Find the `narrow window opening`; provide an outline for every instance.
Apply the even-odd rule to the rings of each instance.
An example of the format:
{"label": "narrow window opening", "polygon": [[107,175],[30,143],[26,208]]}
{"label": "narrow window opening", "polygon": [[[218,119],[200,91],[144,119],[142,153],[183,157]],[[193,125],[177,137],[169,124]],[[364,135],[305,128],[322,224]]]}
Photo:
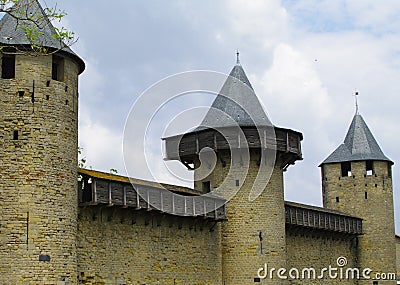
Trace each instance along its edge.
{"label": "narrow window opening", "polygon": [[19,136],[18,130],[14,130],[13,133],[13,140],[18,140]]}
{"label": "narrow window opening", "polygon": [[202,183],[203,188],[203,192],[207,193],[211,191],[211,185],[210,181],[206,181]]}
{"label": "narrow window opening", "polygon": [[50,85],[50,80],[46,81],[46,87],[49,87]]}
{"label": "narrow window opening", "polygon": [[46,100],[49,100],[49,95],[46,95]]}
{"label": "narrow window opening", "polygon": [[392,176],[392,168],[390,162],[388,162],[388,177],[391,178]]}
{"label": "narrow window opening", "polygon": [[66,99],[65,104],[68,105],[69,103],[68,99],[67,101]]}
{"label": "narrow window opening", "polygon": [[15,78],[15,55],[11,54],[6,54],[8,55],[3,55],[2,60],[2,78],[4,79],[8,79]]}
{"label": "narrow window opening", "polygon": [[368,176],[372,176],[373,174],[373,161],[371,160],[367,160],[366,163],[366,175]]}
{"label": "narrow window opening", "polygon": [[64,59],[61,57],[54,55],[53,54],[52,61],[52,78],[53,80],[62,81],[60,82],[64,81]]}
{"label": "narrow window opening", "polygon": [[336,197],[336,203],[339,203],[339,197]]}
{"label": "narrow window opening", "polygon": [[18,91],[19,98],[23,98],[24,97],[24,93],[26,92],[23,91]]}
{"label": "narrow window opening", "polygon": [[65,92],[68,92],[68,86],[65,86]]}
{"label": "narrow window opening", "polygon": [[368,199],[368,192],[365,192],[365,199]]}
{"label": "narrow window opening", "polygon": [[351,163],[349,162],[343,162],[342,161],[341,166],[342,177],[348,177],[352,176],[351,167]]}
{"label": "narrow window opening", "polygon": [[375,185],[376,189],[378,186],[376,183]]}
{"label": "narrow window opening", "polygon": [[57,64],[53,62],[52,65],[52,78],[53,80],[57,80],[58,78],[58,64]]}
{"label": "narrow window opening", "polygon": [[238,188],[239,184],[239,179],[237,179],[236,181],[236,185]]}

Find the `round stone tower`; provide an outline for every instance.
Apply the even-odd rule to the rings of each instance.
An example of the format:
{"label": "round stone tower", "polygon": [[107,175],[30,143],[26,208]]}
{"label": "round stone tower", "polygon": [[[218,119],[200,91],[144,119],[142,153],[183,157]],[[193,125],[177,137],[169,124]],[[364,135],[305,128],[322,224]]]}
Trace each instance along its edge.
{"label": "round stone tower", "polygon": [[78,89],[78,76],[84,69],[84,62],[67,47],[52,37],[54,30],[37,1],[20,0],[21,11],[37,19],[44,19],[39,30],[38,43],[55,52],[49,55],[32,56],[30,45],[23,32],[17,25],[21,25],[24,21],[17,22],[13,16],[5,15],[0,22],[1,68],[0,88],[1,92],[0,101],[0,158],[1,162],[0,213],[0,284],[40,284],[44,281],[49,282],[44,284],[77,284],[76,247],[77,217],[77,149]]}
{"label": "round stone tower", "polygon": [[[358,284],[379,284],[384,281],[374,280],[375,273],[383,273],[396,272],[394,217],[392,182],[392,169],[393,162],[385,156],[361,115],[357,112],[353,119],[343,144],[338,147],[321,165],[323,199],[324,207],[340,211],[363,219],[363,235],[359,236],[357,240],[358,265],[360,269],[370,268],[374,271],[370,274],[371,280],[361,280]],[[383,284],[396,284],[387,281]]]}
{"label": "round stone tower", "polygon": [[[268,119],[241,65],[237,62],[199,127],[193,131],[181,136],[178,147],[171,146],[176,138],[166,138],[167,159],[178,159],[189,168],[194,169],[194,188],[205,194],[215,195],[226,199],[226,220],[221,226],[222,268],[222,285],[250,284],[260,281],[264,284],[275,284],[281,280],[272,279],[258,280],[258,269],[266,265],[277,268],[286,267],[285,211],[284,204],[283,171],[301,157],[301,133],[286,129],[274,127]],[[179,149],[178,153],[168,150]]]}

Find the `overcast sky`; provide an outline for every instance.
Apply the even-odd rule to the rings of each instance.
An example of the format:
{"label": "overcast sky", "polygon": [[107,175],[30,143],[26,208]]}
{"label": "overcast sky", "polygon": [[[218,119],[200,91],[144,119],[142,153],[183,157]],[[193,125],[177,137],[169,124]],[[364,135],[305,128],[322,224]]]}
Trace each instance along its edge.
{"label": "overcast sky", "polygon": [[[84,150],[88,163],[93,169],[107,171],[111,168],[117,168],[120,174],[125,174],[122,151],[123,129],[131,107],[140,94],[156,82],[174,74],[194,70],[207,70],[229,73],[235,63],[235,51],[239,49],[241,62],[258,96],[275,125],[303,132],[303,159],[285,173],[285,196],[287,200],[321,206],[321,182],[319,164],[343,141],[355,111],[354,92],[359,91],[360,112],[386,155],[394,161],[394,186],[396,210],[397,232],[400,232],[400,179],[399,170],[400,156],[399,113],[400,93],[400,1],[394,0],[377,1],[373,0],[336,1],[311,0],[295,1],[262,0],[190,1],[143,1],[121,0],[114,2],[98,0],[94,1],[59,1],[58,5],[69,13],[63,23],[79,36],[79,40],[72,48],[86,61],[86,69],[80,78],[80,99],[79,144]],[[163,170],[163,158],[154,153],[150,159],[159,164],[155,179],[172,183],[183,184]],[[212,96],[186,100],[196,104],[211,104]],[[162,131],[167,122],[155,118],[152,124]],[[155,133],[151,143],[159,147],[162,133]],[[142,167],[139,163],[136,177],[150,179],[141,172]],[[55,2],[47,1],[50,6]]]}

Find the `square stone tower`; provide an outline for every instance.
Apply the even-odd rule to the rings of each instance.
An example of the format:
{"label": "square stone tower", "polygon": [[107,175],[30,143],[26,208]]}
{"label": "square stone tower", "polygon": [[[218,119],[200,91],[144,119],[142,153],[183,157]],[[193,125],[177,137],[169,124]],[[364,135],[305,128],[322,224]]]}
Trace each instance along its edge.
{"label": "square stone tower", "polygon": [[359,284],[391,284],[396,284],[396,281],[385,281],[374,279],[375,273],[396,273],[396,261],[393,200],[392,177],[392,168],[393,162],[385,156],[361,115],[357,112],[354,116],[344,142],[320,165],[322,176],[322,190],[324,207],[340,211],[363,219],[363,234],[358,238],[357,251],[358,268],[372,268],[371,280],[360,280]]}

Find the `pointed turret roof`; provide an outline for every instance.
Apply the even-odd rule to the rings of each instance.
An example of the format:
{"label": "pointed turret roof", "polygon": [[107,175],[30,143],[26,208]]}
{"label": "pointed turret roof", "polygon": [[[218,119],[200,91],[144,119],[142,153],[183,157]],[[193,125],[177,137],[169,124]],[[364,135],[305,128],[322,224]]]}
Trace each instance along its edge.
{"label": "pointed turret roof", "polygon": [[[85,67],[83,60],[78,57],[71,49],[59,40],[54,37],[55,29],[48,18],[45,12],[38,1],[39,0],[19,0],[16,7],[18,7],[12,13],[15,17],[9,14],[5,14],[0,21],[0,45],[19,46],[30,46],[30,42],[26,36],[24,30],[18,27],[23,25],[26,26],[31,27],[36,31],[40,32],[35,43],[45,47],[59,49],[71,56],[79,63],[81,73]],[[37,25],[29,20],[22,20],[27,18],[34,19],[40,24]]]}
{"label": "pointed turret roof", "polygon": [[343,162],[353,161],[372,160],[389,161],[387,162],[393,163],[390,159],[385,156],[374,137],[363,118],[360,114],[356,113],[353,119],[344,141],[328,158],[324,160],[321,164]]}
{"label": "pointed turret roof", "polygon": [[201,124],[195,131],[199,131],[209,128],[217,128],[238,126],[243,127],[252,127],[273,126],[268,118],[249,81],[243,68],[238,59],[236,64],[231,71],[219,93],[212,104]]}

